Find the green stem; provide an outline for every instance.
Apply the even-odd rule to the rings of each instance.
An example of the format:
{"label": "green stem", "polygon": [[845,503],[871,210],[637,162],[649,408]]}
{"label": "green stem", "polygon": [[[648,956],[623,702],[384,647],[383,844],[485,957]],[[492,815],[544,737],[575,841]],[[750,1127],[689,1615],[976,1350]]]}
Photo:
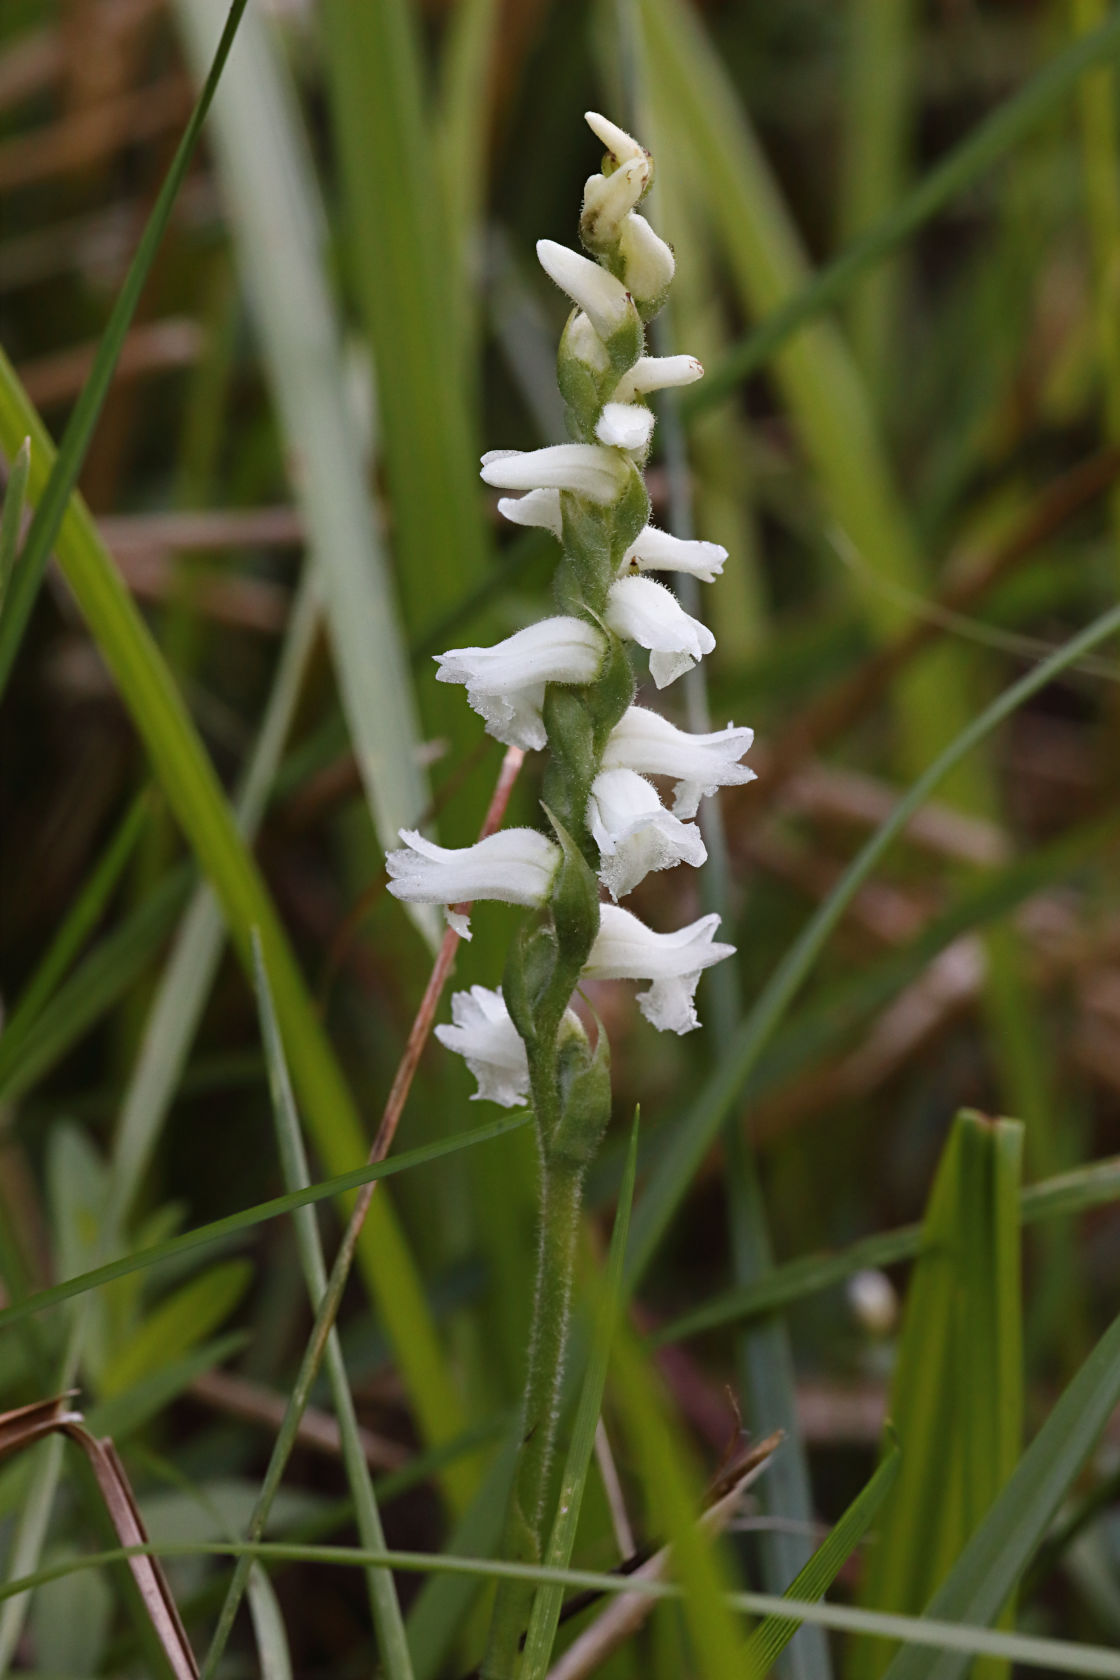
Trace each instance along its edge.
{"label": "green stem", "polygon": [[[519,1448],[501,1556],[508,1561],[537,1564],[543,1556],[546,1495],[557,1430],[559,1406],[569,1334],[571,1296],[582,1199],[583,1169],[565,1158],[551,1158],[541,1150],[541,1218],[532,1333],[522,1413]],[[513,1680],[535,1590],[532,1582],[509,1579],[499,1583],[487,1651],[482,1667],[482,1680]]]}

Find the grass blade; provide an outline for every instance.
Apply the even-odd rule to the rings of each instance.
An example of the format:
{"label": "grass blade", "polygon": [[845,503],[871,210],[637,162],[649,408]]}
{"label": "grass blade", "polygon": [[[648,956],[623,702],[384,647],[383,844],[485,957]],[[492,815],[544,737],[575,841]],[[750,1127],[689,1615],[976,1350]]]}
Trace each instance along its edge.
{"label": "grass blade", "polygon": [[[923,1227],[923,1253],[911,1283],[891,1393],[890,1414],[904,1453],[897,1486],[885,1509],[862,1588],[862,1602],[883,1610],[919,1614],[1017,1463],[1022,1433],[1022,1370],[1018,1182],[1023,1127],[965,1112],[957,1117],[942,1156]],[[854,1647],[851,1674],[881,1675],[889,1656],[878,1642]]]}
{"label": "grass blade", "polygon": [[651,1175],[635,1215],[628,1274],[633,1281],[642,1274],[681,1201],[698,1166],[751,1073],[767,1043],[859,887],[868,879],[896,837],[949,771],[1021,705],[1079,657],[1120,631],[1120,608],[1115,607],[1103,614],[1007,689],[974,718],[907,791],[888,818],[865,845],[777,968],[740,1028],[726,1057],[708,1082],[696,1104],[681,1122]]}
{"label": "grass blade", "polygon": [[1085,35],[1061,53],[1051,58],[1018,93],[1003,101],[955,147],[894,207],[789,299],[773,309],[719,365],[709,371],[702,385],[684,401],[686,410],[701,409],[719,401],[771,358],[790,337],[844,298],[856,280],[902,244],[1012,150],[1051,115],[1055,107],[1070,96],[1083,76],[1120,56],[1120,18],[1113,16],[1099,29]]}
{"label": "grass blade", "polygon": [[375,1164],[367,1163],[301,1190],[290,1192],[180,1234],[152,1247],[126,1254],[92,1270],[35,1293],[0,1309],[0,1329],[134,1272],[146,1270],[198,1248],[222,1241],[267,1221],[327,1199],[346,1196],[366,1184],[404,1172],[453,1153],[496,1138],[530,1123],[531,1115],[522,1113],[495,1120],[473,1130],[395,1155]]}
{"label": "grass blade", "polygon": [[[262,14],[250,10],[214,108],[214,145],[231,212],[230,224],[290,460],[301,463],[292,487],[304,515],[322,587],[341,694],[371,815],[382,846],[394,845],[401,826],[413,826],[429,801],[419,763],[419,735],[392,584],[375,525],[356,420],[347,407],[339,339],[320,252],[324,216],[293,91]],[[223,0],[178,0],[177,15],[196,66],[201,72],[220,19]],[[415,919],[434,944],[439,923],[427,909]]]}
{"label": "grass blade", "polygon": [[168,171],[102,335],[91,371],[74,408],[47,483],[40,495],[0,624],[0,691],[2,695],[44,573],[82,467],[103,402],[109,390],[119,355],[225,65],[247,1],[232,0],[198,99]]}
{"label": "grass blade", "polygon": [[[814,1601],[823,1597],[845,1563],[865,1537],[896,1480],[901,1460],[901,1450],[895,1444],[878,1467],[871,1479],[843,1514],[826,1539],[791,1584],[786,1595],[789,1599]],[[797,1629],[797,1624],[781,1617],[767,1616],[751,1635],[746,1646],[744,1667],[747,1674],[760,1677],[768,1674]]]}
{"label": "grass blade", "polygon": [[[925,1612],[927,1617],[980,1627],[991,1625],[1005,1605],[1120,1398],[1120,1320],[1113,1322],[1061,1397]],[[911,1646],[900,1652],[887,1671],[888,1680],[960,1680],[969,1665],[964,1653]]]}
{"label": "grass blade", "polygon": [[[200,742],[164,661],[101,541],[80,497],[74,496],[60,529],[55,550],[70,588],[143,739],[172,810],[214,889],[243,965],[251,968],[250,929],[259,929],[292,1068],[318,1152],[329,1171],[342,1171],[365,1154],[360,1121],[341,1069],[308,997],[306,986],[262,878],[237,829],[212,766]],[[414,1263],[389,1202],[379,1199],[364,1227],[359,1252],[363,1278],[387,1328],[426,1435],[435,1442],[461,1433],[455,1386],[450,1378]],[[39,489],[54,457],[50,441],[8,361],[0,351],[0,447],[9,448],[14,437],[32,436],[31,489]]]}
{"label": "grass blade", "polygon": [[[634,1122],[588,1364],[580,1394],[568,1451],[559,1486],[556,1512],[545,1556],[546,1565],[559,1569],[567,1566],[574,1546],[586,1480],[594,1450],[596,1428],[600,1415],[613,1335],[622,1305],[622,1274],[637,1165],[638,1118]],[[548,1585],[539,1589],[534,1601],[518,1680],[544,1680],[555,1640],[563,1599],[562,1589]]]}
{"label": "grass blade", "polygon": [[11,577],[17,560],[30,459],[30,439],[25,437],[12,462],[0,517],[0,613],[2,613]]}
{"label": "grass blade", "polygon": [[[279,1151],[288,1190],[306,1189],[310,1178],[297,1112],[260,945],[254,948],[258,1000]],[[352,1495],[361,1544],[371,1550],[384,1549],[384,1533],[363,1448],[337,1330],[332,1329],[326,1342],[325,1363],[342,1443],[343,1461]],[[367,1571],[368,1590],[379,1652],[388,1680],[412,1680],[412,1665],[392,1573],[381,1568]],[[313,1311],[318,1309],[327,1290],[327,1272],[313,1209],[305,1207],[294,1214],[301,1263]],[[263,1532],[269,1510],[258,1505],[250,1530],[254,1537]],[[247,1586],[252,1594],[252,1571]]]}

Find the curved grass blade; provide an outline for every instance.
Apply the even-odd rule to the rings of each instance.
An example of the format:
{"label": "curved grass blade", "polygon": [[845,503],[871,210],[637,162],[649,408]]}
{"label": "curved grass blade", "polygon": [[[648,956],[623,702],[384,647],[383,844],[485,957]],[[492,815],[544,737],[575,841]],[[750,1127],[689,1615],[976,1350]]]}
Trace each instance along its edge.
{"label": "curved grass blade", "polygon": [[[865,1537],[896,1480],[901,1462],[900,1448],[894,1444],[871,1478],[791,1584],[785,1596],[790,1599],[816,1601],[823,1597],[845,1563]],[[769,1673],[797,1629],[798,1623],[771,1614],[766,1617],[750,1636],[744,1654],[744,1671],[749,1676],[764,1676]]]}
{"label": "curved grass blade", "polygon": [[1120,631],[1120,607],[1112,607],[1003,692],[968,724],[900,799],[891,815],[868,841],[780,963],[693,1108],[680,1123],[655,1168],[635,1214],[628,1275],[634,1283],[644,1271],[732,1104],[737,1100],[761,1054],[852,899],[911,818],[948,773],[1013,712],[1083,654]]}
{"label": "curved grass blade", "polygon": [[103,332],[91,371],[70,417],[46,486],[41,492],[0,622],[0,692],[2,696],[44,573],[78,478],[127,333],[225,65],[248,0],[232,0],[209,70]]}
{"label": "curved grass blade", "polygon": [[[419,754],[419,732],[392,579],[373,516],[359,426],[348,404],[339,331],[326,277],[322,251],[325,217],[295,94],[265,17],[257,7],[249,11],[213,108],[212,132],[216,160],[231,213],[229,223],[288,457],[299,468],[291,473],[294,496],[303,513],[322,590],[341,697],[372,821],[383,847],[395,845],[399,828],[414,825],[429,802]],[[223,0],[179,0],[176,9],[191,57],[201,75],[220,21]],[[426,906],[413,917],[433,945],[438,942],[439,918]]]}
{"label": "curved grass blade", "polygon": [[[307,1188],[310,1178],[294,1097],[259,941],[253,941],[258,1002],[280,1158],[289,1191]],[[342,1454],[362,1544],[371,1550],[384,1549],[385,1538],[368,1466],[359,1435],[358,1422],[336,1327],[330,1330],[324,1358],[342,1443]],[[389,1680],[412,1680],[412,1667],[400,1608],[391,1572],[383,1569],[367,1570],[367,1583],[380,1658]],[[327,1289],[327,1272],[314,1213],[308,1206],[294,1213],[300,1259],[313,1311],[318,1311]],[[293,1390],[273,1454],[278,1454],[289,1428],[293,1437],[310,1395],[310,1381],[302,1392]],[[249,1538],[257,1538],[264,1532],[271,1504],[262,1495],[252,1516]],[[249,1571],[245,1585],[252,1599],[254,1570]]]}
{"label": "curved grass blade", "polygon": [[1120,57],[1120,17],[1114,14],[1102,27],[1086,35],[1049,60],[1016,95],[1004,100],[931,170],[892,210],[888,212],[792,297],[777,307],[721,362],[707,372],[704,382],[682,401],[686,414],[716,404],[771,358],[794,333],[844,299],[858,278],[895,250],[1038,127],[1090,71]]}
{"label": "curved grass blade", "polygon": [[[582,1570],[562,1570],[450,1554],[388,1550],[372,1553],[362,1548],[272,1541],[258,1543],[186,1542],[113,1549],[71,1558],[0,1587],[0,1599],[89,1568],[95,1568],[149,1552],[167,1559],[179,1557],[249,1557],[268,1563],[303,1562],[350,1568],[381,1566],[401,1572],[454,1574],[483,1580],[506,1579],[601,1594],[639,1593],[663,1601],[682,1600],[687,1589],[676,1583]],[[1099,1680],[1120,1680],[1120,1653],[1103,1647],[1026,1635],[1001,1633],[957,1622],[885,1614],[821,1602],[786,1599],[767,1594],[736,1591],[723,1596],[727,1609],[749,1616],[773,1615],[843,1632],[911,1642],[934,1652],[959,1653],[963,1667],[977,1654],[1000,1657],[1047,1673],[1094,1676]]]}
{"label": "curved grass blade", "polygon": [[0,1330],[15,1322],[135,1272],[149,1269],[186,1252],[220,1242],[272,1219],[327,1199],[344,1196],[368,1183],[398,1174],[446,1155],[494,1139],[530,1123],[531,1114],[521,1113],[497,1119],[468,1133],[457,1135],[393,1156],[373,1165],[369,1163],[302,1189],[269,1200],[178,1235],[148,1249],[127,1254],[83,1274],[37,1292],[0,1310]]}
{"label": "curved grass blade", "polygon": [[151,795],[145,791],[135,799],[77,894],[49,948],[24,988],[4,1025],[0,1064],[11,1056],[20,1039],[43,1010],[101,915],[128,860],[152,809]]}
{"label": "curved grass blade", "polygon": [[[310,1001],[301,972],[259,871],[240,835],[214,771],[166,665],[107,552],[80,497],[74,495],[59,530],[56,552],[69,586],[143,740],[174,815],[213,886],[243,965],[251,967],[250,929],[259,928],[291,1065],[317,1149],[326,1167],[338,1173],[365,1154],[360,1120],[336,1057]],[[427,1437],[435,1442],[461,1433],[457,1399],[413,1260],[388,1200],[376,1204],[363,1229],[358,1253],[363,1279],[386,1326]],[[11,447],[13,438],[32,437],[31,488],[44,481],[54,456],[49,437],[5,356],[0,351],[0,447]]]}
{"label": "curved grass blade", "polygon": [[[556,1512],[545,1556],[546,1565],[559,1569],[567,1567],[575,1541],[586,1481],[594,1450],[595,1434],[601,1410],[613,1333],[621,1311],[623,1268],[637,1166],[638,1120],[635,1116],[590,1353],[559,1488]],[[557,1586],[542,1586],[534,1599],[518,1680],[544,1680],[553,1648],[563,1601],[563,1591]]]}

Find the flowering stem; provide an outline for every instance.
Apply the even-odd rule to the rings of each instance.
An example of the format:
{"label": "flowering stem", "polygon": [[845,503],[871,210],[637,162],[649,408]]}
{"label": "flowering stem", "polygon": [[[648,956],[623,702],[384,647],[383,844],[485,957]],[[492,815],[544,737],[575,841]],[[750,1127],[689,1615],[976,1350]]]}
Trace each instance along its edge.
{"label": "flowering stem", "polygon": [[[510,1561],[539,1565],[544,1553],[544,1521],[549,1473],[554,1449],[569,1330],[571,1296],[583,1190],[584,1166],[562,1157],[550,1159],[542,1149],[540,1226],[532,1337],[522,1409],[519,1449],[501,1556]],[[512,1680],[535,1591],[534,1584],[507,1579],[499,1584],[482,1672],[483,1680]]]}

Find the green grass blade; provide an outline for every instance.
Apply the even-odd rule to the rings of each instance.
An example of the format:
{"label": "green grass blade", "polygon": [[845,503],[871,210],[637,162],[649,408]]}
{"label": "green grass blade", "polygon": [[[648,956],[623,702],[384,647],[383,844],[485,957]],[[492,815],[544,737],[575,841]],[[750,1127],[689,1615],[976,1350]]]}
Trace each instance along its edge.
{"label": "green grass blade", "polygon": [[247,1594],[260,1664],[261,1680],[293,1680],[293,1672],[284,1623],[278,1600],[265,1571],[259,1566],[254,1566],[250,1572]]}
{"label": "green grass blade", "polygon": [[[320,10],[329,102],[341,174],[344,224],[354,286],[375,363],[383,448],[393,522],[396,571],[410,641],[421,637],[487,578],[488,541],[477,471],[477,451],[464,394],[453,287],[459,275],[444,215],[431,124],[427,115],[414,8],[403,0],[329,0]],[[426,733],[449,739],[451,763],[462,762],[478,739],[477,727],[459,698],[428,678],[419,693]],[[451,842],[476,838],[484,791],[474,787],[446,815],[443,825]]]}
{"label": "green grass blade", "polygon": [[3,691],[78,477],[115,370],[119,355],[225,65],[247,1],[232,0],[198,99],[147,222],[101,338],[90,374],[74,407],[46,485],[37,498],[36,508],[0,624],[0,696]]}
{"label": "green grass blade", "polygon": [[[779,1265],[758,1281],[726,1292],[708,1301],[705,1305],[662,1326],[651,1339],[651,1346],[667,1345],[727,1324],[766,1315],[842,1282],[864,1268],[881,1268],[918,1257],[923,1247],[923,1226],[915,1224],[867,1237],[838,1252],[810,1254]],[[1088,1210],[1120,1200],[1120,1157],[1113,1157],[1066,1173],[1020,1191],[1019,1219],[1024,1224],[1075,1216]]]}
{"label": "green grass blade", "polygon": [[[923,1252],[911,1283],[891,1389],[890,1414],[904,1453],[898,1484],[883,1512],[861,1590],[862,1602],[877,1609],[918,1614],[941,1582],[1012,1471],[1019,1455],[1022,1427],[1022,1369],[1019,1228],[1018,1209],[1022,1127],[967,1112],[957,1115],[939,1166],[923,1228]],[[864,1677],[882,1674],[889,1656],[878,1642],[854,1647],[850,1672]]]}
{"label": "green grass blade", "polygon": [[[558,1492],[556,1512],[545,1555],[545,1564],[558,1569],[565,1568],[570,1560],[576,1536],[586,1480],[591,1463],[615,1327],[621,1310],[623,1269],[637,1165],[638,1119],[634,1122],[589,1357]],[[551,1657],[563,1601],[563,1590],[552,1585],[539,1589],[533,1604],[518,1680],[544,1680]]]}
{"label": "green grass blade", "polygon": [[3,1028],[3,1059],[12,1056],[15,1047],[50,999],[102,914],[151,812],[152,802],[150,794],[142,793],[132,804],[73,901],[59,930],[13,1008]]}
{"label": "green grass blade", "polygon": [[[328,1170],[340,1172],[366,1154],[361,1123],[340,1068],[308,996],[305,984],[260,874],[239,834],[214,771],[157,648],[100,539],[80,496],[73,496],[55,546],[67,582],[144,741],[171,808],[213,886],[243,965],[251,965],[250,929],[259,928],[291,1064],[317,1150]],[[377,1199],[364,1228],[359,1253],[362,1275],[388,1330],[426,1436],[435,1442],[462,1433],[459,1407],[414,1263],[388,1200]],[[48,436],[6,358],[0,353],[0,447],[9,448],[13,437],[32,436],[31,489],[40,488],[54,455]]]}
{"label": "green grass blade", "polygon": [[30,462],[30,439],[25,437],[12,462],[0,517],[0,613],[2,613],[9,585],[17,558]]}
{"label": "green grass blade", "polygon": [[346,1196],[367,1183],[394,1176],[456,1152],[496,1138],[530,1123],[531,1115],[522,1113],[503,1117],[478,1128],[391,1157],[381,1163],[367,1164],[299,1190],[282,1195],[180,1234],[157,1245],[122,1256],[92,1270],[35,1293],[0,1310],[0,1329],[134,1272],[146,1270],[191,1251],[223,1241],[270,1220],[325,1200]]}
{"label": "green grass blade", "polygon": [[[1120,1398],[1120,1322],[1114,1321],[1060,1398],[1004,1488],[956,1562],[946,1581],[927,1606],[927,1617],[981,1627],[991,1625],[1003,1609]],[[910,1646],[899,1653],[887,1672],[889,1680],[960,1680],[969,1666],[966,1655]]]}
{"label": "green grass blade", "polygon": [[51,1070],[93,1024],[107,1013],[140,975],[167,936],[190,890],[191,869],[182,867],[172,872],[148,898],[91,950],[66,983],[59,988],[49,1002],[10,1041],[6,1033],[0,1040],[0,1096],[12,1102],[20,1098]]}
{"label": "green grass blade", "polygon": [[[280,1158],[288,1191],[307,1188],[310,1175],[282,1043],[259,943],[254,949],[258,1002]],[[325,1363],[342,1443],[343,1461],[352,1495],[361,1543],[370,1550],[384,1549],[385,1537],[370,1475],[359,1435],[359,1427],[337,1330],[332,1328],[327,1341]],[[367,1584],[380,1658],[389,1680],[412,1680],[411,1660],[392,1573],[382,1569],[367,1570]],[[300,1258],[313,1312],[318,1309],[327,1290],[327,1272],[313,1208],[305,1207],[293,1215]],[[253,1517],[253,1532],[262,1533],[269,1511],[258,1508]],[[252,1574],[246,1586],[252,1592]]]}
{"label": "green grass blade", "polygon": [[[823,1597],[844,1564],[864,1539],[897,1477],[901,1459],[900,1449],[895,1445],[879,1465],[871,1479],[845,1511],[825,1540],[791,1584],[785,1596],[790,1599],[816,1601]],[[781,1617],[767,1616],[752,1633],[746,1645],[744,1667],[747,1676],[767,1675],[798,1628],[797,1624]]]}
{"label": "green grass blade", "polygon": [[736,1036],[729,1051],[674,1134],[653,1172],[636,1210],[628,1272],[634,1281],[642,1274],[686,1192],[694,1174],[773,1033],[854,896],[909,821],[951,769],[1020,706],[1070,664],[1120,630],[1120,607],[1104,613],[1006,690],[974,718],[907,791],[888,818],[865,845],[774,972]]}
{"label": "green grass blade", "polygon": [[[238,46],[214,104],[213,138],[240,269],[244,277],[289,459],[299,463],[292,487],[305,519],[322,588],[341,695],[370,811],[382,846],[396,845],[398,829],[414,825],[429,801],[419,759],[419,733],[392,582],[375,523],[357,422],[348,407],[339,338],[321,253],[324,215],[295,96],[265,18],[254,7],[246,17]],[[197,69],[201,72],[219,23],[223,0],[178,0],[177,14]],[[414,919],[434,944],[440,927],[436,913],[425,907]]]}
{"label": "green grass blade", "polygon": [[[682,1599],[685,1589],[673,1582],[644,1580],[583,1570],[558,1571],[543,1567],[441,1553],[394,1551],[371,1553],[362,1548],[275,1541],[252,1545],[217,1542],[169,1543],[155,1547],[119,1548],[70,1558],[17,1581],[0,1585],[0,1599],[89,1568],[98,1568],[138,1554],[155,1553],[163,1558],[248,1556],[266,1563],[303,1562],[346,1568],[381,1566],[403,1572],[453,1574],[481,1580],[507,1579],[613,1595],[639,1593],[657,1601]],[[828,1603],[788,1600],[751,1591],[726,1594],[726,1607],[746,1615],[763,1616],[771,1614],[839,1631],[867,1634],[891,1640],[908,1639],[917,1647],[960,1653],[963,1665],[975,1654],[992,1654],[1052,1674],[1087,1675],[1102,1680],[1120,1680],[1120,1654],[1103,1647],[1024,1635],[1011,1635],[947,1621],[881,1614]]]}
{"label": "green grass blade", "polygon": [[1120,17],[1114,17],[1049,60],[1016,95],[1004,100],[940,161],[899,203],[791,297],[773,309],[685,400],[688,412],[715,404],[761,367],[798,331],[844,298],[858,278],[907,241],[920,228],[964,192],[1048,118],[1072,93],[1083,76],[1120,56]]}

